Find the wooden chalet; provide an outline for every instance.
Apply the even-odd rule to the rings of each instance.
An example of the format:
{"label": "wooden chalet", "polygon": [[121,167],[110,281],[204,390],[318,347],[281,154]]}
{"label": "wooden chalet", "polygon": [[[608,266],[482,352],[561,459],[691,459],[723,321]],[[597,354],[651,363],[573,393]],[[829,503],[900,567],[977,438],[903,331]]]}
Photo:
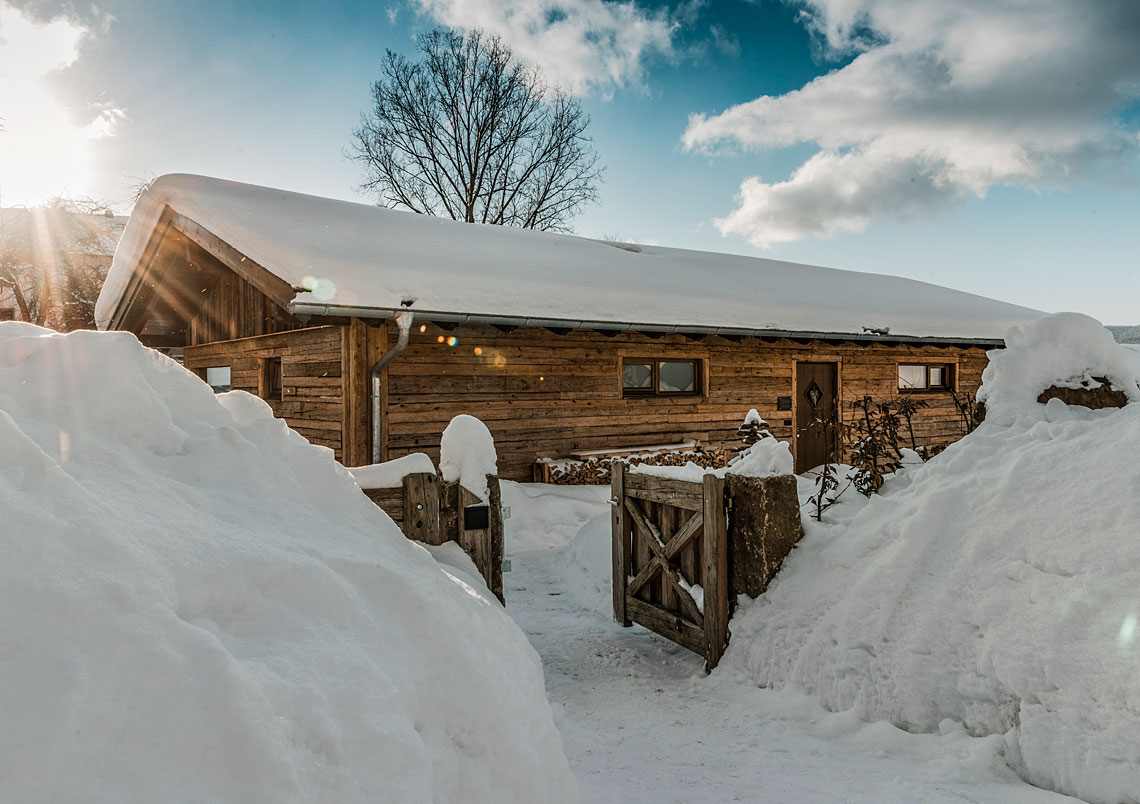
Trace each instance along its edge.
{"label": "wooden chalet", "polygon": [[484,420],[496,439],[501,477],[528,481],[537,459],[695,441],[705,445],[738,446],[737,429],[750,407],[759,410],[776,437],[791,441],[800,472],[821,462],[823,441],[805,426],[819,408],[850,418],[855,401],[921,393],[928,404],[915,419],[916,438],[924,444],[952,441],[964,433],[951,393],[974,394],[987,361],[986,350],[1000,347],[1006,327],[1040,315],[1036,311],[916,281],[747,257],[634,245],[469,224],[188,175],[156,179],[133,212],[97,308],[101,328],[133,331],[148,345],[181,349],[184,364],[218,389],[241,389],[259,395],[293,428],[352,467],[422,451],[438,459],[439,435],[453,416],[465,412]]}

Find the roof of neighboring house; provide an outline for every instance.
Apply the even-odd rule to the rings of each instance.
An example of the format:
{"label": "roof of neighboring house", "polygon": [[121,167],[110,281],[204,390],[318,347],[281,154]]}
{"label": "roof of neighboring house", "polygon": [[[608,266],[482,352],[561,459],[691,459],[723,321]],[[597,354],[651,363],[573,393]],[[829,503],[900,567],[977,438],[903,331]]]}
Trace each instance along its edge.
{"label": "roof of neighboring house", "polygon": [[760,334],[839,335],[868,338],[1000,341],[1010,325],[1042,315],[1038,311],[911,279],[728,254],[599,241],[578,237],[461,222],[199,176],[178,174],[157,178],[139,200],[125,230],[96,310],[100,327],[109,325],[163,215],[172,212],[193,222],[293,288],[289,311],[302,315],[389,316],[406,306],[428,320],[474,321],[555,326]]}

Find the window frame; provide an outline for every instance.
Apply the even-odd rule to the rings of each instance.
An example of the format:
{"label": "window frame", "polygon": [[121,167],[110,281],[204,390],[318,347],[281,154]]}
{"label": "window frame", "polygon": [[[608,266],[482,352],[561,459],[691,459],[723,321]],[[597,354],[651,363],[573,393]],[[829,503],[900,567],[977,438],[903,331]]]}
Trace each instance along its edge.
{"label": "window frame", "polygon": [[[200,369],[200,375],[203,381],[206,382],[215,394],[226,393],[233,390],[232,377],[232,365],[228,364],[218,364],[220,365],[204,366]],[[225,391],[219,390],[220,386],[216,386],[210,383],[209,373],[211,369],[225,369],[229,374],[229,381],[228,386]]]}
{"label": "window frame", "polygon": [[[619,375],[622,397],[634,399],[659,398],[703,398],[705,394],[704,388],[705,360],[700,357],[679,356],[675,357],[668,356],[648,357],[630,356],[622,355],[619,364]],[[693,365],[693,391],[659,391],[659,369],[661,363],[687,363]],[[649,388],[630,388],[625,385],[625,368],[627,364],[640,365],[649,365],[651,370],[650,384]]]}
{"label": "window frame", "polygon": [[[956,371],[956,364],[936,362],[931,363],[909,362],[898,362],[896,366],[896,388],[899,393],[940,393],[951,392],[955,391]],[[925,371],[925,387],[904,387],[899,372],[904,367],[922,367]],[[941,384],[933,387],[930,382],[930,373],[932,368],[943,370],[943,380]]]}
{"label": "window frame", "polygon": [[258,395],[267,402],[282,402],[284,395],[284,387],[283,362],[281,356],[259,358],[259,380]]}

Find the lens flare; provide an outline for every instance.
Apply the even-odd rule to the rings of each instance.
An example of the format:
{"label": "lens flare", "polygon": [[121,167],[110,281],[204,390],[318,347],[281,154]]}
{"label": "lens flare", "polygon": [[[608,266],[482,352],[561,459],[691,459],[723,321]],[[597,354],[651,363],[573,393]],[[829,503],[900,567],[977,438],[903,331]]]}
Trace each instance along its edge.
{"label": "lens flare", "polygon": [[1124,620],[1120,629],[1118,640],[1118,644],[1121,649],[1127,648],[1135,638],[1138,622],[1136,614],[1129,614]]}
{"label": "lens flare", "polygon": [[447,346],[454,347],[459,342],[455,336],[450,336],[452,337],[447,338]]}
{"label": "lens flare", "polygon": [[326,278],[322,278],[311,276],[305,276],[302,280],[302,287],[309,291],[318,301],[330,301],[336,296],[336,287],[332,280]]}
{"label": "lens flare", "polygon": [[483,351],[481,347],[475,347],[473,351],[475,355],[480,356],[478,355],[482,355]]}

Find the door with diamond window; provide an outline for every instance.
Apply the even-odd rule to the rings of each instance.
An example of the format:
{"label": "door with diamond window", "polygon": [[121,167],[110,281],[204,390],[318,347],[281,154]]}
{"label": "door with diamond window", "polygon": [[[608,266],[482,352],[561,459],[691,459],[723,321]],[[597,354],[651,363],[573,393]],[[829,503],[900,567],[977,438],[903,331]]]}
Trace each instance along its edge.
{"label": "door with diamond window", "polygon": [[[818,363],[798,362],[796,368],[796,472],[801,474],[825,462],[828,447],[824,428],[812,423],[820,418],[836,416],[837,363]],[[837,427],[831,430],[837,432]]]}

